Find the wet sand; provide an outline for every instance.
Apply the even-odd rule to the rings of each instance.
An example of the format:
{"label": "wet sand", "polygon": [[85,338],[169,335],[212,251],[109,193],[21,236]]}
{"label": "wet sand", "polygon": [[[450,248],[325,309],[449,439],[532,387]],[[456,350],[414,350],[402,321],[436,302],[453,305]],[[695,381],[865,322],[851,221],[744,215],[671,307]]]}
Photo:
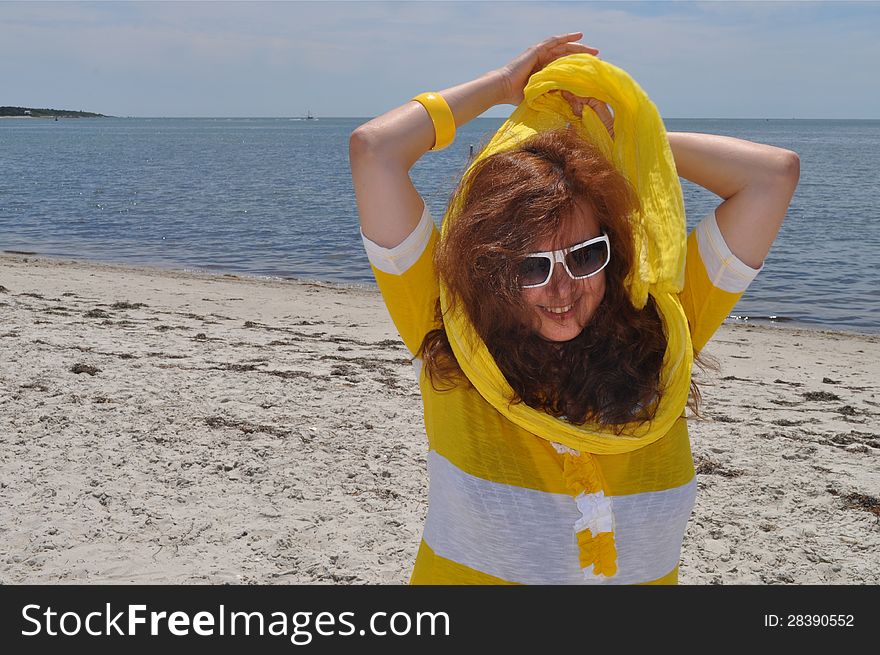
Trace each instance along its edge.
{"label": "wet sand", "polygon": [[[377,292],[373,289],[78,262],[0,254],[0,443],[0,583],[406,583],[415,557],[426,510],[425,438],[418,389],[410,361]],[[699,496],[683,546],[680,582],[687,584],[880,583],[880,337],[757,325],[724,325],[706,349],[721,364],[718,373],[703,374],[704,417],[691,419],[690,429],[699,482]]]}

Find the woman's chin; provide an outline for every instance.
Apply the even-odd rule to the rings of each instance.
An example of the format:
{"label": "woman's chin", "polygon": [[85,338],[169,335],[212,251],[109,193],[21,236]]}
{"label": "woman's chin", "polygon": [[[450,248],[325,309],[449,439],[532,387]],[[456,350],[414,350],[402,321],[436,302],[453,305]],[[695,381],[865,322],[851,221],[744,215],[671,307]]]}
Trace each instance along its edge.
{"label": "woman's chin", "polygon": [[542,328],[538,334],[545,341],[556,343],[562,343],[570,341],[579,336],[583,329],[583,328],[568,330],[564,330],[554,329],[550,330]]}
{"label": "woman's chin", "polygon": [[571,320],[560,323],[553,321],[549,321],[543,320],[537,333],[541,338],[547,341],[561,343],[570,341],[580,335],[586,323],[578,320]]}
{"label": "woman's chin", "polygon": [[568,312],[569,316],[549,316],[547,312],[539,309],[540,323],[537,332],[540,337],[546,341],[562,343],[572,340],[579,336],[590,321],[592,314],[584,316],[578,311]]}

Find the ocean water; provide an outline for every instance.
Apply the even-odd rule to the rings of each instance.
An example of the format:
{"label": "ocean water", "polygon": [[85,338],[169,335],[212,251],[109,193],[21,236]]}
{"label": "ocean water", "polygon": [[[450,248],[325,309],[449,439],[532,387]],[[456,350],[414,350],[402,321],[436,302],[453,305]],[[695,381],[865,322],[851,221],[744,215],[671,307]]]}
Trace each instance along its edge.
{"label": "ocean water", "polygon": [[[107,118],[51,121],[39,119],[0,120],[0,249],[81,259],[287,278],[316,279],[358,284],[375,284],[361,243],[348,163],[348,137],[353,129],[368,119],[133,119]],[[880,120],[781,120],[669,119],[668,130],[724,134],[796,150],[801,157],[801,181],[780,234],[760,274],[733,311],[739,320],[773,320],[859,332],[880,333],[880,209]],[[412,171],[413,180],[438,221],[468,158],[470,146],[478,148],[503,121],[482,117],[462,128],[450,149],[425,155]],[[683,186],[689,229],[721,201],[712,194],[686,181]]]}

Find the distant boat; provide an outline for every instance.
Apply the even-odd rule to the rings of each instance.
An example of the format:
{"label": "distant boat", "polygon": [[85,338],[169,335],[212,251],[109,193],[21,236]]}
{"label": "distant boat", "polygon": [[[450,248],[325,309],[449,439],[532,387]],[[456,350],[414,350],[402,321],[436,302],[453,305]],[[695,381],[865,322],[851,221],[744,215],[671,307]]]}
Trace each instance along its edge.
{"label": "distant boat", "polygon": [[313,120],[315,121],[320,120],[312,114],[309,109],[306,114],[306,115],[298,117],[293,117],[288,120],[294,121]]}

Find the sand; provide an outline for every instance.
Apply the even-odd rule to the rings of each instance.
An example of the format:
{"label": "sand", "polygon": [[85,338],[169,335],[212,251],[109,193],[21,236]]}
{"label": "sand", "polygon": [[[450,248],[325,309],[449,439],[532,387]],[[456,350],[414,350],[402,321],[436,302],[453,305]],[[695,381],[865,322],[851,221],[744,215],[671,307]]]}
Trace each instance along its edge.
{"label": "sand", "polygon": [[[70,261],[8,254],[0,255],[0,583],[405,583],[409,579],[426,511],[426,446],[418,388],[408,356],[375,289]],[[735,323],[721,328],[706,350],[719,361],[720,371],[703,376],[704,415],[690,424],[700,494],[683,545],[680,581],[685,584],[875,584],[880,582],[880,337]]]}

